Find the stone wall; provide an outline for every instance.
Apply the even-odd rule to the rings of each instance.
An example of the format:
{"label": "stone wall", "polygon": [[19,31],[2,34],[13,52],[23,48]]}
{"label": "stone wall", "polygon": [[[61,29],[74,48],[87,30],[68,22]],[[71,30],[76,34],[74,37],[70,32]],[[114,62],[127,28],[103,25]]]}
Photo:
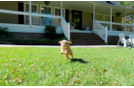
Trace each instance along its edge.
{"label": "stone wall", "polygon": [[12,33],[12,37],[10,38],[17,39],[43,39],[44,37],[44,33],[22,33],[12,32],[11,35]]}
{"label": "stone wall", "polygon": [[[43,33],[28,33],[14,32],[9,32],[12,34],[11,38],[16,39],[44,39],[45,38],[45,34]],[[57,34],[57,35],[53,37],[57,38],[66,37],[63,35],[65,34]]]}

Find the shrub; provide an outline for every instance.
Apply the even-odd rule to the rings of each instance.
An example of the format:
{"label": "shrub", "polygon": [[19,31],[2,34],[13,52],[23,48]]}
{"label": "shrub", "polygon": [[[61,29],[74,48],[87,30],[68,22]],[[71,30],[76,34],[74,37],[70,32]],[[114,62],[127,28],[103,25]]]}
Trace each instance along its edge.
{"label": "shrub", "polygon": [[45,28],[45,37],[49,39],[55,39],[56,33],[56,27],[55,26],[47,25]]}
{"label": "shrub", "polygon": [[4,39],[8,38],[11,34],[7,31],[9,29],[5,27],[4,28],[0,27],[0,39]]}

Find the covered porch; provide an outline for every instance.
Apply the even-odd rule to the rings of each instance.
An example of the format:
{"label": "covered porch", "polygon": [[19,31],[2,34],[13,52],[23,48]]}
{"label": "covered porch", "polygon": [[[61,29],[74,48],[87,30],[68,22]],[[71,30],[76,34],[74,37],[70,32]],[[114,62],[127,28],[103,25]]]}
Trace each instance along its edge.
{"label": "covered porch", "polygon": [[[122,17],[133,14],[134,10],[120,7],[108,4],[95,1],[49,1],[48,5],[46,5],[47,1],[18,1],[14,3],[19,3],[21,4],[16,4],[16,6],[12,6],[15,8],[0,7],[0,11],[3,15],[1,20],[0,21],[0,26],[3,27],[8,27],[10,32],[18,32],[37,33],[44,33],[44,29],[46,25],[52,25],[57,27],[57,33],[64,33],[65,37],[69,40],[70,40],[70,33],[97,33],[107,44],[108,40],[107,36],[118,36],[120,32],[122,32],[127,36],[134,33],[133,25],[127,24],[125,20],[123,24],[122,21]],[[77,25],[73,31],[71,27],[72,22],[76,22]],[[4,18],[5,14],[6,14],[8,18]],[[107,28],[104,27],[108,26],[107,27]],[[76,18],[75,16],[76,13]]]}

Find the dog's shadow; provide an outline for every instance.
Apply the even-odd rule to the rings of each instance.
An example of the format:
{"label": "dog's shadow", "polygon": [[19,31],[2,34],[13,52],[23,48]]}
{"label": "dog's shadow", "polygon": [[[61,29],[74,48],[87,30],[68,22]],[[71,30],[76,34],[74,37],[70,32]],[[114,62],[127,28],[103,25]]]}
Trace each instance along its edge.
{"label": "dog's shadow", "polygon": [[72,58],[74,59],[69,58],[72,63],[77,62],[79,62],[85,64],[91,63],[83,60],[84,59],[78,58]]}

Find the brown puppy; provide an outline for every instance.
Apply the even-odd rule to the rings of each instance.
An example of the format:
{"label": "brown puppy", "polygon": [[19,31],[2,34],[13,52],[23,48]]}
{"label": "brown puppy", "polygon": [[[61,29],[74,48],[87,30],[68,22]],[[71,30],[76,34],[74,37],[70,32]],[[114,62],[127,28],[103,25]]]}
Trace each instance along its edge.
{"label": "brown puppy", "polygon": [[69,53],[70,54],[72,59],[73,57],[73,53],[69,45],[69,44],[73,44],[72,43],[71,41],[64,40],[57,42],[60,43],[61,47],[61,51],[60,54],[64,54],[67,59],[68,57]]}

